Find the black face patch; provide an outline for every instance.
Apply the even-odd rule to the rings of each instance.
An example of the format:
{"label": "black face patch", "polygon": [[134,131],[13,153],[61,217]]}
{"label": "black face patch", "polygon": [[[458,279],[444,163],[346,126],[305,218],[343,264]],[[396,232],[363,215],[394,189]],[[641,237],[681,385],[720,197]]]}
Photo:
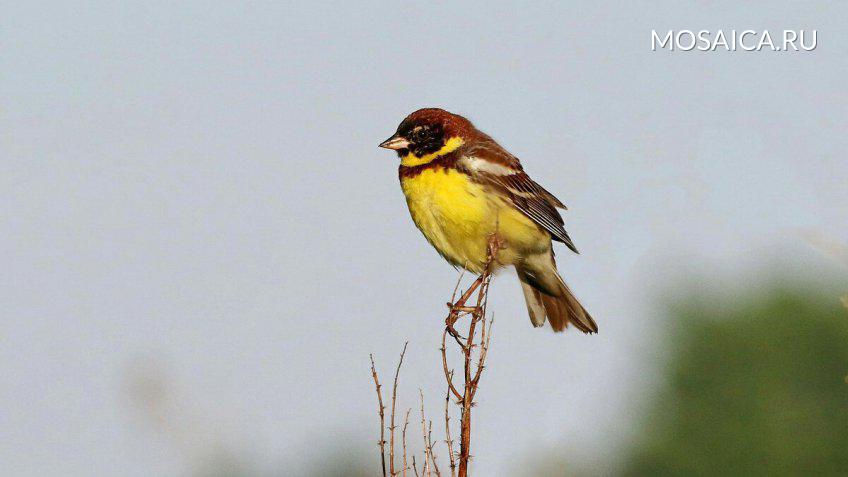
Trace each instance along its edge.
{"label": "black face patch", "polygon": [[442,148],[445,143],[444,133],[442,125],[438,124],[419,124],[405,128],[399,133],[410,142],[409,151],[419,157],[434,153]]}

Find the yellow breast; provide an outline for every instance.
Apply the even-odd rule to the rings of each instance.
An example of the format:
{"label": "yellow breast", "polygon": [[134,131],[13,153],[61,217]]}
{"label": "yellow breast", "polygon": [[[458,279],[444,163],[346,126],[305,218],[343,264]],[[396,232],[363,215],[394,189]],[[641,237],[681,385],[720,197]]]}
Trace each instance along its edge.
{"label": "yellow breast", "polygon": [[482,270],[486,260],[486,236],[494,227],[495,215],[482,187],[470,181],[466,175],[449,168],[435,167],[423,171],[414,177],[403,178],[401,183],[412,218],[427,239],[448,261],[457,266],[465,266],[473,270]]}
{"label": "yellow breast", "polygon": [[480,272],[485,265],[488,239],[491,234],[497,232],[509,246],[497,259],[504,264],[515,262],[518,255],[531,249],[538,250],[550,246],[550,238],[535,223],[511,206],[507,206],[500,198],[473,181],[466,175],[450,168],[432,167],[415,176],[402,178],[401,183],[413,221],[439,253],[454,265],[467,268],[474,272]]}

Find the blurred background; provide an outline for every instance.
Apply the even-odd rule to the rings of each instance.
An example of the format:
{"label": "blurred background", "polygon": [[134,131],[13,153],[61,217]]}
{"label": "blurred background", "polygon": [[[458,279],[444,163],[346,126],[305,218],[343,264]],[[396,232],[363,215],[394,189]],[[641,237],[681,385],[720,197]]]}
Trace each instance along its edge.
{"label": "blurred background", "polygon": [[[416,407],[422,387],[430,416],[440,414],[444,388],[438,349],[446,302],[457,277],[415,230],[398,187],[395,154],[377,148],[409,111],[433,105],[466,115],[522,160],[528,172],[567,204],[566,226],[582,255],[559,253],[560,270],[601,326],[596,337],[531,328],[516,278],[507,271],[495,279],[488,308],[497,316],[492,350],[478,397],[473,448],[475,475],[823,475],[848,473],[848,311],[840,300],[848,300],[848,92],[848,5],[840,2],[720,2],[643,3],[609,6],[556,2],[533,6],[496,2],[457,4],[226,2],[6,2],[0,22],[0,360],[0,462],[7,475],[308,475],[377,475],[379,426],[367,355],[373,352],[386,382],[405,340],[411,341],[399,387],[399,408]],[[651,29],[817,29],[819,46],[813,52],[651,52]]]}

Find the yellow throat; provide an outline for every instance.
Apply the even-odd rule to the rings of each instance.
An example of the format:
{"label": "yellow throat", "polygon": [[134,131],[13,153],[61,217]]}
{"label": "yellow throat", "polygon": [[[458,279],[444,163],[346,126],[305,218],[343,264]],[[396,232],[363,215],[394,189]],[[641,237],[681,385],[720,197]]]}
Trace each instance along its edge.
{"label": "yellow throat", "polygon": [[464,142],[462,138],[458,137],[452,137],[446,141],[444,145],[437,151],[420,157],[415,155],[411,152],[401,158],[401,165],[408,167],[411,167],[426,164],[441,156],[445,155],[458,149]]}

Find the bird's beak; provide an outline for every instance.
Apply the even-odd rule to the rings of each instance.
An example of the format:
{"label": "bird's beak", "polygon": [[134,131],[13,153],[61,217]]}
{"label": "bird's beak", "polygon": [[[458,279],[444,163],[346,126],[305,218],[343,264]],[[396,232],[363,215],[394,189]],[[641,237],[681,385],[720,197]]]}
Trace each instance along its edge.
{"label": "bird's beak", "polygon": [[409,141],[403,137],[395,134],[380,144],[379,143],[379,147],[395,150],[406,148],[410,145]]}

